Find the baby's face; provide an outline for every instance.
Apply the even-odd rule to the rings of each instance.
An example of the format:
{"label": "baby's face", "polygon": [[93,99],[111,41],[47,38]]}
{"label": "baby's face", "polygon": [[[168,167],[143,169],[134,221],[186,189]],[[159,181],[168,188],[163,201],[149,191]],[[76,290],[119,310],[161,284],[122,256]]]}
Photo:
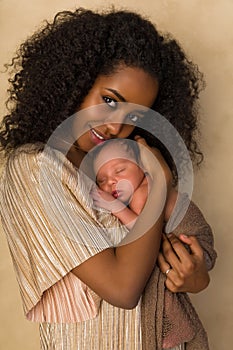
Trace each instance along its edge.
{"label": "baby's face", "polygon": [[111,194],[123,202],[128,204],[135,190],[139,187],[142,182],[144,177],[144,173],[141,168],[137,165],[136,161],[123,158],[116,158],[107,161],[99,168],[97,173],[96,180],[98,185],[102,190]]}

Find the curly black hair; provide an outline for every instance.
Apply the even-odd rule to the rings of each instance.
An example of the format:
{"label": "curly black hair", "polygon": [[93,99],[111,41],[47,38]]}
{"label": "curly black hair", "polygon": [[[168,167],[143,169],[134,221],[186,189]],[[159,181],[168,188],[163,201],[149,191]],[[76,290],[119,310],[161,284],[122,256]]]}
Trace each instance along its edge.
{"label": "curly black hair", "polygon": [[197,142],[198,120],[198,103],[199,93],[204,85],[202,76],[197,67],[187,58],[178,42],[167,34],[162,35],[150,21],[138,14],[129,11],[112,9],[101,13],[80,8],[74,11],[67,11],[59,12],[51,23],[47,22],[40,30],[22,44],[8,67],[12,67],[12,76],[9,80],[10,84],[7,106],[9,112],[3,119],[0,131],[0,147],[7,154],[14,149],[26,143],[46,142],[61,122],[76,112],[93,85],[98,75],[110,75],[121,65],[141,68],[159,81],[159,92],[152,108],[167,118],[177,130],[183,139],[193,159],[200,163],[202,155]]}

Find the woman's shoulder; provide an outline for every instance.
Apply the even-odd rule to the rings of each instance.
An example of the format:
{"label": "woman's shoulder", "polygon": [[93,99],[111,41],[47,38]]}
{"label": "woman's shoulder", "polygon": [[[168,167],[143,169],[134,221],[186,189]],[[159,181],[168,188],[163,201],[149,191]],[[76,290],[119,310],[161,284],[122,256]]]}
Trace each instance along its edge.
{"label": "woman's shoulder", "polygon": [[12,158],[20,156],[22,154],[36,154],[42,151],[43,151],[45,145],[43,143],[39,142],[37,143],[30,143],[24,144],[20,146],[15,149],[10,153],[9,158]]}
{"label": "woman's shoulder", "polygon": [[10,155],[1,175],[0,188],[0,193],[6,193],[9,188],[15,188],[15,191],[28,192],[30,188],[31,192],[42,192],[45,197],[52,191],[54,196],[55,191],[59,197],[60,196],[68,191],[84,205],[91,207],[91,200],[88,195],[93,185],[93,181],[81,171],[74,166],[61,151],[41,144],[28,144],[18,148]]}
{"label": "woman's shoulder", "polygon": [[19,147],[12,151],[8,158],[6,162],[6,168],[11,167],[22,167],[22,170],[27,170],[27,166],[32,164],[40,166],[44,163],[51,166],[53,165],[67,163],[71,163],[67,159],[63,153],[58,150],[49,147],[42,143],[36,143],[32,144],[25,144]]}
{"label": "woman's shoulder", "polygon": [[45,146],[41,143],[38,143],[34,144],[25,144],[21,146],[18,147],[9,154],[7,159],[5,165],[6,168],[11,167],[13,167],[19,164],[20,164],[23,160],[24,164],[30,162],[35,161],[39,154],[43,151],[44,147]]}
{"label": "woman's shoulder", "polygon": [[64,154],[57,150],[50,147],[48,147],[41,143],[35,144],[25,144],[12,151],[7,160],[2,170],[1,179],[2,183],[26,183],[28,184],[32,182],[36,183],[43,178],[46,182],[45,176],[48,178],[54,177],[62,179],[69,179],[71,174],[74,174],[77,178],[77,171],[65,156]]}

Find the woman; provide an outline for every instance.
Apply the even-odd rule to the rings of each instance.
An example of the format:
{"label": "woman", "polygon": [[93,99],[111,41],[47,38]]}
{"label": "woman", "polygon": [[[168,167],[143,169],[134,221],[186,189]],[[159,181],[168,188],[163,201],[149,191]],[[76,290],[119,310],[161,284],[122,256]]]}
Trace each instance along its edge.
{"label": "woman", "polygon": [[[13,62],[16,73],[12,79],[9,102],[13,102],[9,114],[3,120],[0,136],[2,148],[8,157],[1,183],[1,214],[3,226],[6,232],[22,296],[25,313],[28,319],[40,322],[41,349],[141,349],[184,348],[207,349],[207,340],[203,329],[186,296],[175,292],[197,292],[205,288],[209,282],[208,269],[212,268],[215,258],[211,230],[197,210],[198,223],[193,228],[188,214],[186,225],[191,225],[194,235],[198,234],[199,244],[196,237],[179,236],[189,248],[189,252],[174,234],[163,240],[161,254],[159,250],[164,218],[164,209],[154,204],[165,202],[172,184],[171,172],[158,151],[151,147],[151,154],[144,157],[144,165],[152,179],[151,189],[143,211],[129,234],[135,238],[131,243],[117,245],[127,234],[124,228],[106,212],[97,218],[89,195],[92,184],[78,168],[86,154],[95,146],[110,138],[128,138],[139,131],[134,127],[150,107],[164,115],[181,134],[192,157],[200,155],[194,135],[197,125],[196,106],[199,90],[199,74],[175,41],[159,34],[151,23],[136,14],[122,11],[99,14],[82,9],[72,12],[64,12],[57,15],[52,23],[47,25],[21,46],[17,56]],[[56,128],[78,110],[78,118],[71,118],[65,137],[48,143]],[[179,332],[170,312],[175,312],[183,327]],[[101,106],[101,113],[96,113],[94,106]],[[153,310],[153,320],[146,317]],[[114,235],[107,229],[114,226]],[[204,232],[195,229],[205,227]],[[161,269],[155,266],[157,259]],[[187,320],[186,311],[191,315]],[[173,163],[170,170],[174,173]],[[121,102],[125,108],[119,108]]]}

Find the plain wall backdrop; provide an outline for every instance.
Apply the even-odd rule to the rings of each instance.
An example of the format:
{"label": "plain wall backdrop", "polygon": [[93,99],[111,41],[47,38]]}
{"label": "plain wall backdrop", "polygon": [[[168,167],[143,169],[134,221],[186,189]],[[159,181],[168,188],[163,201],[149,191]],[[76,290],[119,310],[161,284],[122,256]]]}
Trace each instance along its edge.
{"label": "plain wall backdrop", "polygon": [[[195,173],[195,184],[193,198],[203,212],[214,231],[216,247],[218,254],[217,265],[211,273],[211,282],[208,288],[203,292],[191,297],[209,334],[211,350],[228,350],[232,348],[233,338],[233,275],[232,271],[233,259],[232,219],[233,215],[233,188],[232,184],[233,166],[233,71],[232,67],[233,57],[233,0],[227,0],[177,0],[145,0],[136,6],[136,0],[119,0],[114,2],[115,6],[136,10],[150,18],[160,30],[171,32],[184,47],[189,56],[197,63],[204,74],[207,86],[201,97],[201,127],[202,135],[201,139],[202,149],[205,155],[205,160],[200,171]],[[26,0],[0,0],[0,117],[4,116],[7,85],[7,75],[4,71],[4,63],[9,62],[20,43],[36,30],[44,19],[51,19],[58,11],[66,9],[73,9],[80,6],[94,9],[106,7],[112,5],[113,1],[90,0],[85,1],[63,0],[34,0],[30,2]],[[1,231],[0,238],[0,254],[1,258],[0,269],[0,348],[8,350],[39,350],[38,325],[28,322],[24,318],[18,287],[16,282],[12,264],[5,237]]]}

